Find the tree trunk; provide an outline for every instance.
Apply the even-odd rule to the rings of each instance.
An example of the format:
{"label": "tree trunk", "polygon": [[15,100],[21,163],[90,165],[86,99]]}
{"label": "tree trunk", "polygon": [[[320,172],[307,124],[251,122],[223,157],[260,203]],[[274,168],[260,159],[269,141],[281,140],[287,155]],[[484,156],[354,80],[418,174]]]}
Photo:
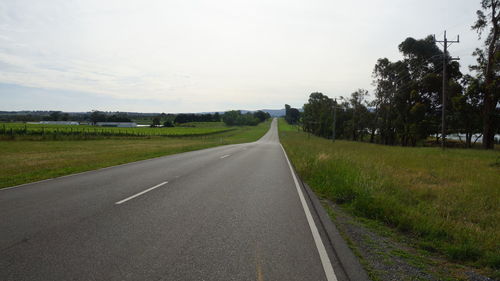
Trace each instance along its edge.
{"label": "tree trunk", "polygon": [[471,148],[472,146],[472,141],[471,143],[472,136],[472,132],[466,132],[466,148]]}
{"label": "tree trunk", "polygon": [[491,97],[486,98],[485,96],[483,115],[484,113],[483,120],[483,138],[482,147],[485,149],[493,149],[494,147],[494,138],[495,132],[494,115],[495,107],[491,98]]}
{"label": "tree trunk", "polygon": [[412,137],[412,146],[415,147],[416,147],[417,142],[417,138],[416,137]]}
{"label": "tree trunk", "polygon": [[373,128],[372,127],[370,138],[370,143],[373,143],[374,142],[375,130],[377,129]]}
{"label": "tree trunk", "polygon": [[497,49],[500,29],[496,12],[496,6],[495,1],[492,1],[492,19],[493,31],[490,43],[488,47],[488,61],[485,73],[485,91],[483,115],[483,138],[482,147],[485,149],[493,149],[494,147],[495,124],[494,119],[495,119],[494,115],[498,101],[498,97],[496,92],[497,86],[495,83],[495,74],[494,70],[495,56]]}

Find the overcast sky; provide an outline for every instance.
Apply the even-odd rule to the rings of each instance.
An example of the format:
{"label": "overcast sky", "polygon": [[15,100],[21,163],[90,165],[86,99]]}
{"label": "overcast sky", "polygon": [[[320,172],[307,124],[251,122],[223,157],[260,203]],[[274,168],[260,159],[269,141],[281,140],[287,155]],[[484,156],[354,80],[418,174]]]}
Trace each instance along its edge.
{"label": "overcast sky", "polygon": [[151,112],[193,112],[244,109],[282,108],[285,103],[301,108],[311,92],[319,91],[331,97],[346,96],[358,88],[373,89],[371,72],[378,58],[385,57],[395,60],[400,58],[397,47],[406,37],[423,38],[430,33],[441,39],[443,30],[448,30],[448,39],[454,39],[459,33],[461,42],[449,48],[452,56],[460,56],[463,71],[474,62],[471,52],[482,44],[470,27],[475,19],[475,12],[479,7],[479,0],[370,0],[363,1],[313,0],[161,0],[157,1],[93,0],[0,0],[0,110],[45,110],[86,111],[93,110]]}

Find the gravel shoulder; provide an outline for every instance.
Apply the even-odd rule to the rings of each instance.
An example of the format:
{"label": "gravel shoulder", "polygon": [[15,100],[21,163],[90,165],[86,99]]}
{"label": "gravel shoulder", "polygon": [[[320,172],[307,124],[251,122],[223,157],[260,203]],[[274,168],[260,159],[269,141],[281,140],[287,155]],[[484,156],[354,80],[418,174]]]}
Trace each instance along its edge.
{"label": "gravel shoulder", "polygon": [[496,280],[484,276],[475,269],[462,265],[451,263],[433,253],[413,247],[408,238],[374,221],[354,217],[339,206],[328,200],[320,200],[343,237],[356,255],[372,280],[377,281],[425,280],[433,281],[439,280],[490,281]]}

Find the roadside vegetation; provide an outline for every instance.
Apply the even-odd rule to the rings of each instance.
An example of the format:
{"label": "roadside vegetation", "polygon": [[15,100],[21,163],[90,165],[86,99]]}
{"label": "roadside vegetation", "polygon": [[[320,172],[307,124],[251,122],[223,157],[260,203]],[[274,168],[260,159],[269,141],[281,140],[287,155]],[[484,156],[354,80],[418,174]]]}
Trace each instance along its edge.
{"label": "roadside vegetation", "polygon": [[[103,136],[93,139],[67,139],[28,141],[8,140],[0,141],[0,188],[96,169],[150,158],[222,145],[256,141],[267,132],[270,124],[269,120],[254,126],[227,127],[217,127],[215,132],[211,134],[193,134],[182,137],[168,137],[155,135],[143,136]],[[178,128],[131,128],[139,130],[157,130],[180,129],[193,130],[190,132],[206,132],[208,124],[197,123],[198,127]],[[129,128],[104,128],[109,129],[131,129]]]}
{"label": "roadside vegetation", "polygon": [[100,137],[139,137],[162,136],[180,137],[185,136],[201,136],[224,132],[237,129],[233,127],[228,127],[218,122],[214,122],[216,126],[205,125],[201,122],[190,126],[180,127],[163,127],[159,128],[143,127],[124,128],[116,127],[102,127],[87,125],[61,125],[39,124],[13,123],[0,123],[0,139],[7,140],[11,140],[16,139],[21,140],[26,139],[31,140],[84,139]]}
{"label": "roadside vegetation", "polygon": [[[58,111],[50,112],[43,112],[36,116],[29,114],[20,113],[15,115],[11,113],[0,115],[2,119],[12,121],[0,123],[0,140],[82,140],[112,137],[146,137],[157,136],[174,137],[203,136],[235,130],[237,126],[255,126],[269,119],[269,113],[261,111],[242,113],[236,109],[222,114],[217,113],[195,114],[162,114],[151,117],[149,128],[143,127],[136,127],[129,115],[125,113],[109,113],[97,111],[82,114],[64,113]],[[52,123],[46,124],[34,123],[38,121],[51,121]],[[124,125],[129,127],[118,127],[118,124]],[[24,122],[18,122],[21,118]],[[145,119],[138,119],[142,122]],[[68,121],[70,119],[78,121]]]}
{"label": "roadside vegetation", "polygon": [[[477,140],[484,149],[494,149],[495,144],[500,144],[500,51],[498,47],[500,43],[500,0],[481,0],[481,10],[476,11],[477,19],[472,27],[485,42],[471,53],[476,59],[476,64],[468,66],[471,73],[463,73],[459,63],[441,50],[433,35],[418,39],[410,37],[403,40],[397,47],[402,58],[396,62],[383,57],[377,60],[372,72],[374,90],[370,98],[368,91],[363,89],[356,90],[348,97],[340,97],[335,100],[319,92],[311,93],[307,102],[303,107],[303,113],[286,105],[286,119],[290,124],[300,123],[304,131],[322,137],[354,140],[388,145],[417,146],[430,145],[457,146],[472,148]],[[446,136],[457,139],[457,141],[446,141]]]}
{"label": "roadside vegetation", "polygon": [[499,279],[500,259],[500,152],[496,150],[491,151],[463,149],[451,149],[443,150],[432,147],[412,147],[390,146],[360,142],[338,140],[334,142],[306,133],[280,119],[280,139],[301,178],[311,186],[318,195],[337,203],[354,215],[378,221],[405,234],[412,239],[417,247],[426,251],[442,254],[452,261],[481,268],[489,274]]}

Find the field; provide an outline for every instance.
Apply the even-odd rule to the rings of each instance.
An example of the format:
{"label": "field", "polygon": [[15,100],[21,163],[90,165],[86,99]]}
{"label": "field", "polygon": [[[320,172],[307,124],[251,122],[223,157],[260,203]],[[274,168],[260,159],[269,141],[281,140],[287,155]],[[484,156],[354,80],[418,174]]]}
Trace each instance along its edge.
{"label": "field", "polygon": [[177,126],[182,127],[195,127],[202,128],[200,127],[211,128],[220,127],[224,127],[226,126],[224,122],[190,122],[186,123],[180,124]]}
{"label": "field", "polygon": [[[168,137],[160,136],[138,137],[103,137],[85,140],[78,139],[74,140],[0,140],[0,188],[95,169],[144,159],[228,144],[256,141],[268,130],[271,121],[267,121],[256,126],[235,127],[228,131],[206,135],[191,135],[187,137]],[[193,130],[198,128],[183,128]]]}
{"label": "field", "polygon": [[38,139],[77,138],[86,139],[84,138],[115,136],[132,137],[157,136],[196,136],[207,135],[234,130],[235,128],[224,126],[224,124],[219,122],[214,122],[214,124],[198,122],[190,125],[190,127],[162,127],[158,128],[142,127],[125,128],[111,127],[102,127],[87,125],[59,125],[37,124],[9,123],[0,123],[0,135],[3,139],[24,138]]}
{"label": "field", "polygon": [[491,151],[456,149],[442,150],[430,147],[408,148],[338,140],[334,143],[329,140],[308,135],[280,120],[280,139],[296,169],[302,178],[322,197],[327,198],[339,204],[354,215],[382,222],[389,227],[396,229],[410,237],[420,249],[441,254],[452,261],[483,268],[498,277],[500,260],[500,151]]}

